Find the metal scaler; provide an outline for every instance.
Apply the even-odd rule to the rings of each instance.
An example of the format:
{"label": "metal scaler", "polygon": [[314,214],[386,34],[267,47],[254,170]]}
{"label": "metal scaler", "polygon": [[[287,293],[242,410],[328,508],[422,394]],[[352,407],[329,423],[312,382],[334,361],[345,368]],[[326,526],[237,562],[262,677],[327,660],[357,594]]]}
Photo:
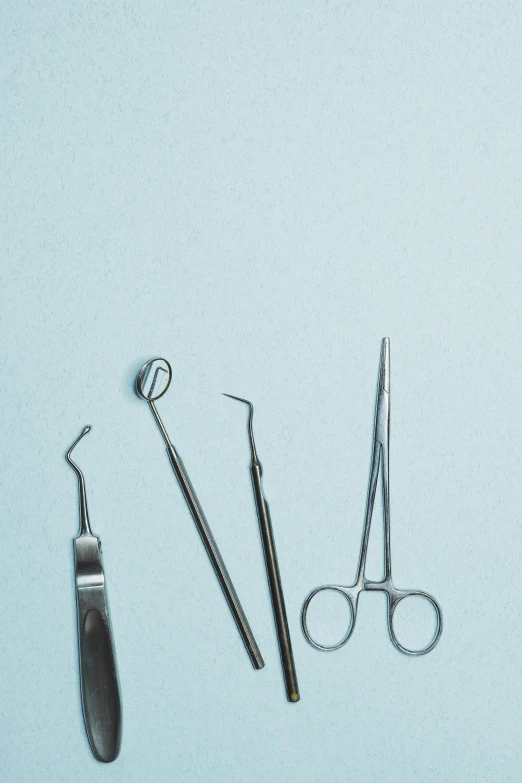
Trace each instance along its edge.
{"label": "metal scaler", "polygon": [[83,473],[71,458],[71,453],[81,439],[92,429],[87,425],[67,453],[66,459],[76,473],[79,481],[80,516],[80,533],[74,540],[76,589],[78,620],[80,675],[83,712],[86,730],[93,754],[99,761],[110,762],[116,759],[119,753],[121,741],[121,703],[118,677],[101,554],[101,540],[91,532],[88,513]]}

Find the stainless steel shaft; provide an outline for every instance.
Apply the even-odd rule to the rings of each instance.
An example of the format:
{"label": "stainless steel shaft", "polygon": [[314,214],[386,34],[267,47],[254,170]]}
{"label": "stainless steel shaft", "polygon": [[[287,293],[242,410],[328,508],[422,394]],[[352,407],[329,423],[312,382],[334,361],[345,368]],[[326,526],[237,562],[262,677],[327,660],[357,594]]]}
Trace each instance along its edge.
{"label": "stainless steel shaft", "polygon": [[167,449],[171,464],[175,473],[209,558],[213,566],[218,579],[254,668],[259,669],[263,668],[264,662],[234,587],[202,509],[181,458],[173,445],[169,442]]}
{"label": "stainless steel shaft", "polygon": [[269,583],[274,616],[288,701],[297,702],[300,698],[284,598],[268,503],[264,497],[262,489],[262,466],[255,457],[251,467],[251,473],[254,493],[261,533],[267,573]]}

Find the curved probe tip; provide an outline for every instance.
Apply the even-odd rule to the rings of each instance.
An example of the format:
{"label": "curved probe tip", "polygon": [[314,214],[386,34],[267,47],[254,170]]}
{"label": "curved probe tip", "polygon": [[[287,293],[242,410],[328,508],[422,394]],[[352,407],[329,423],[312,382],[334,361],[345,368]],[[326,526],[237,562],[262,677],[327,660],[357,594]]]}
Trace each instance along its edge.
{"label": "curved probe tip", "polygon": [[85,482],[83,474],[81,470],[76,463],[72,460],[71,455],[73,450],[79,442],[91,429],[91,425],[86,425],[82,430],[80,434],[69,449],[66,455],[66,459],[77,475],[79,483],[80,495],[80,535],[92,535],[89,520],[86,497],[85,490]]}
{"label": "curved probe tip", "polygon": [[258,459],[254,440],[253,429],[253,419],[254,407],[252,403],[247,399],[238,397],[227,393],[223,393],[223,395],[241,402],[246,404],[249,406],[249,410],[248,427],[250,443],[251,448],[252,460],[254,463],[258,463]]}
{"label": "curved probe tip", "polygon": [[226,393],[222,393],[223,395],[236,400],[244,403],[250,406],[250,407],[253,411],[253,405],[249,400],[233,395]]}
{"label": "curved probe tip", "polygon": [[78,437],[73,443],[69,449],[66,454],[66,460],[72,465],[76,468],[76,467],[72,461],[70,456],[72,452],[81,439],[92,429],[91,425],[86,425],[82,430]]}

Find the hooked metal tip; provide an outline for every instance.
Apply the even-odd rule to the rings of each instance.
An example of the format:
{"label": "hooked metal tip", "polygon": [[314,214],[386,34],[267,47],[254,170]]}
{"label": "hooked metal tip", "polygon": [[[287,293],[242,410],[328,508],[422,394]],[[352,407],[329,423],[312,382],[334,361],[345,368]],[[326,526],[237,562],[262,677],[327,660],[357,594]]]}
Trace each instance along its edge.
{"label": "hooked metal tip", "polygon": [[390,391],[390,339],[386,337],[382,339],[381,348],[381,352],[379,377],[380,388],[389,393]]}
{"label": "hooked metal tip", "polygon": [[257,456],[253,432],[253,420],[254,406],[249,400],[226,393],[223,393],[223,395],[241,402],[249,406],[249,416],[248,423],[249,435],[251,450],[252,458],[252,462],[258,463],[259,461]]}
{"label": "hooked metal tip", "polygon": [[238,397],[227,393],[223,393],[223,396],[227,396],[228,397],[242,402],[246,404],[250,407],[251,412],[253,413],[253,404],[249,401],[243,398]]}
{"label": "hooked metal tip", "polygon": [[79,482],[80,498],[80,534],[87,535],[92,535],[92,532],[90,528],[85,489],[85,482],[83,474],[81,470],[71,458],[71,454],[73,450],[82,438],[91,430],[91,426],[87,425],[83,429],[66,454],[66,460],[71,466],[77,474]]}
{"label": "hooked metal tip", "polygon": [[76,470],[80,470],[79,469],[72,460],[70,456],[72,452],[81,439],[93,428],[89,425],[86,425],[81,432],[78,438],[77,438],[69,449],[66,455],[66,459]]}

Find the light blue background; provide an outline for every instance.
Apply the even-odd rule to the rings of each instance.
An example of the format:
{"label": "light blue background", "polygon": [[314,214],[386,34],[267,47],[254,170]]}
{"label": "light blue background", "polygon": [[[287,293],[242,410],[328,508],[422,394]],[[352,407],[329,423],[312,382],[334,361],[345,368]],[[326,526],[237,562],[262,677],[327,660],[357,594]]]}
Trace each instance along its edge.
{"label": "light blue background", "polygon": [[[521,524],[521,235],[522,161],[521,16],[518,3],[438,2],[64,2],[9,0],[2,4],[3,66],[1,147],[3,160],[1,353],[4,370],[0,424],[1,589],[2,593],[0,744],[2,781],[322,782],[520,781],[522,618],[520,594]],[[387,637],[384,596],[363,596],[356,631],[344,651],[326,655],[308,647],[299,628],[299,608],[309,589],[322,582],[353,581],[363,520],[380,338],[391,337],[392,375],[391,495],[393,564],[397,585],[432,591],[444,608],[445,630],[436,651],[418,660],[398,654]],[[109,767],[95,762],[86,743],[79,696],[72,546],[78,523],[76,482],[63,453],[87,422],[94,426],[76,455],[86,475],[91,521],[103,544],[123,695],[124,729],[121,757]],[[176,377],[160,411],[192,478],[265,657],[265,670],[253,672],[201,546],[149,411],[133,394],[133,378],[144,360],[158,354],[171,359]],[[256,405],[255,428],[277,540],[302,697],[298,706],[286,703],[248,472],[245,410],[219,395],[223,391],[251,397]],[[375,516],[370,575],[378,577],[381,523]]]}

